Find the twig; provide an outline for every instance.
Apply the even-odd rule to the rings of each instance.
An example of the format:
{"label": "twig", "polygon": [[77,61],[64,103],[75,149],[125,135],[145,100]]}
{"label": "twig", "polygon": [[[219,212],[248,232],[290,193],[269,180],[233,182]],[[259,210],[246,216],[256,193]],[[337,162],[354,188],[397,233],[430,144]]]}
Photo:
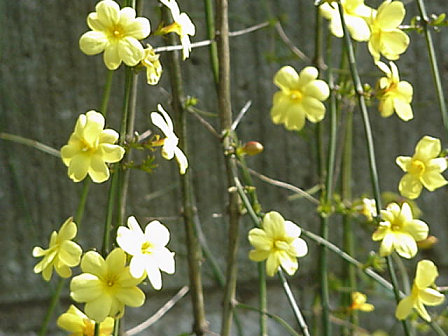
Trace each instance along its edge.
{"label": "twig", "polygon": [[291,184],[277,180],[273,179],[254,170],[250,168],[247,168],[250,174],[258,178],[263,181],[276,186],[282,188],[289,190],[301,195],[302,196],[311,202],[317,205],[321,204],[318,200],[302,189]]}
{"label": "twig", "polygon": [[135,327],[128,330],[124,333],[124,336],[130,336],[135,335],[143,331],[152,325],[165,315],[171,308],[175,305],[187,294],[189,290],[189,286],[184,286],[168,301],[154,314],[146,320]]}
{"label": "twig", "polygon": [[[237,37],[245,34],[250,33],[255,31],[269,26],[270,22],[267,21],[238,31],[233,32],[229,32],[228,35],[230,37]],[[170,46],[166,46],[154,48],[154,52],[156,53],[172,51],[181,50],[184,48],[180,45],[172,45]],[[215,42],[216,42],[216,39],[208,39],[210,40],[205,40],[193,43],[191,43],[191,48],[203,47],[206,46],[210,45]]]}
{"label": "twig", "polygon": [[299,49],[296,47],[288,37],[283,29],[282,25],[278,22],[275,24],[275,28],[279,36],[282,40],[291,50],[296,56],[303,60],[307,62],[311,62],[311,59],[307,56]]}
{"label": "twig", "polygon": [[18,143],[32,147],[46,153],[56,157],[61,158],[60,151],[59,151],[51,147],[34,140],[11,134],[2,132],[0,132],[0,139],[6,140]]}
{"label": "twig", "polygon": [[239,124],[242,119],[251,106],[252,102],[252,101],[249,100],[243,107],[240,111],[240,112],[233,122],[230,128],[230,131],[235,131]]}
{"label": "twig", "polygon": [[195,116],[206,128],[212,135],[219,139],[221,139],[221,137],[212,125],[199,115],[193,108],[190,107],[186,109]]}

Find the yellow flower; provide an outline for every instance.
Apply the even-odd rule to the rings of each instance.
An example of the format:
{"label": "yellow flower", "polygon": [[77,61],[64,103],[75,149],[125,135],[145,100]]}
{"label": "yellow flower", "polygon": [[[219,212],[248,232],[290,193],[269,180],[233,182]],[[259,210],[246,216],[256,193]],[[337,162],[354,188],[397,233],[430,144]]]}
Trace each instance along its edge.
{"label": "yellow flower", "polygon": [[381,54],[389,60],[397,60],[401,54],[405,52],[409,44],[409,36],[398,28],[398,27],[403,21],[405,14],[405,9],[403,3],[399,1],[386,0],[379,6],[377,13],[373,12],[370,26],[371,30],[371,35],[368,44],[368,48],[375,62],[379,62]]}
{"label": "yellow flower", "polygon": [[[69,309],[64,313],[60,315],[57,321],[57,325],[62,329],[71,332],[70,336],[94,336],[95,321],[90,320],[85,314],[76,307],[74,305],[70,305]],[[108,316],[100,325],[99,336],[109,336],[112,334],[114,325],[114,319]]]}
{"label": "yellow flower", "polygon": [[377,84],[377,96],[380,101],[379,108],[382,117],[388,117],[392,115],[394,110],[402,120],[407,121],[413,118],[413,114],[411,104],[413,93],[413,88],[411,84],[406,81],[400,81],[398,69],[394,63],[390,62],[390,68],[385,64],[379,61],[376,64],[387,76],[380,78]]}
{"label": "yellow flower", "polygon": [[49,248],[44,250],[40,247],[34,247],[32,254],[35,257],[44,257],[34,268],[34,273],[42,273],[43,278],[47,281],[51,279],[53,268],[61,277],[66,278],[70,277],[72,273],[70,268],[78,265],[80,261],[82,250],[79,245],[72,241],[75,237],[77,233],[77,227],[71,216],[62,225],[59,232],[53,231],[50,240]]}
{"label": "yellow flower", "polygon": [[106,163],[113,163],[121,160],[125,152],[123,148],[115,144],[119,136],[117,132],[111,129],[104,129],[105,120],[101,113],[94,111],[90,111],[85,114],[81,114],[78,119],[74,131],[71,135],[67,145],[61,147],[61,156],[64,163],[68,168],[68,176],[75,182],[81,182],[88,174],[94,182],[99,183],[106,181],[109,177],[109,169]]}
{"label": "yellow flower", "polygon": [[416,309],[421,318],[429,322],[432,320],[424,305],[428,305],[433,306],[441,304],[444,300],[444,295],[434,288],[435,286],[434,281],[438,276],[438,272],[437,268],[432,261],[426,260],[421,260],[417,265],[416,274],[412,288],[411,294],[400,301],[396,309],[395,315],[397,319],[403,320],[407,318],[413,308]]}
{"label": "yellow flower", "polygon": [[151,45],[147,43],[147,47],[148,48],[144,49],[145,54],[141,62],[141,64],[146,68],[147,80],[148,85],[156,85],[159,81],[162,74],[162,68],[161,64],[159,60],[160,55],[156,54],[155,53]]}
{"label": "yellow flower", "polygon": [[325,106],[321,101],[328,99],[329,93],[329,87],[323,80],[317,80],[318,74],[318,70],[314,67],[305,67],[299,74],[290,66],[284,66],[278,71],[274,77],[274,84],[282,90],[277,92],[273,95],[273,105],[270,112],[272,119],[275,124],[284,124],[288,130],[301,130],[305,123],[305,118],[314,123],[321,121],[324,117],[325,113]]}
{"label": "yellow flower", "polygon": [[361,214],[365,216],[368,220],[368,221],[372,221],[374,219],[372,218],[377,216],[376,203],[374,199],[363,198],[362,201],[362,205]]}
{"label": "yellow flower", "polygon": [[249,231],[249,241],[255,249],[250,251],[249,258],[253,261],[259,262],[267,259],[266,266],[266,273],[270,276],[274,276],[280,266],[290,275],[294,274],[298,268],[297,257],[302,257],[306,255],[308,251],[306,243],[303,239],[299,238],[301,231],[297,225],[289,221],[285,221],[283,217],[277,212],[273,211],[266,214],[263,218],[261,228],[254,228]]}
{"label": "yellow flower", "polygon": [[351,295],[352,303],[350,307],[350,310],[358,310],[366,312],[370,312],[374,310],[374,306],[372,304],[366,303],[367,299],[366,295],[362,293],[358,292],[352,292]]}
{"label": "yellow flower", "polygon": [[180,174],[184,175],[188,166],[188,162],[187,158],[183,152],[179,147],[178,149],[179,138],[175,135],[172,121],[170,117],[159,103],[158,108],[159,113],[157,112],[151,112],[151,119],[153,124],[162,130],[166,137],[163,140],[162,155],[165,159],[170,160],[175,157],[179,165]]}
{"label": "yellow flower", "polygon": [[181,44],[183,48],[183,60],[189,57],[189,54],[191,50],[191,45],[189,36],[195,36],[195,27],[188,15],[184,12],[180,13],[179,6],[175,0],[160,0],[160,2],[169,8],[174,22],[170,25],[161,29],[161,32],[165,34],[170,32],[174,32],[179,36]]}
{"label": "yellow flower", "polygon": [[433,191],[438,188],[445,186],[448,182],[441,174],[447,167],[447,162],[445,158],[438,157],[441,151],[441,144],[439,139],[428,136],[425,136],[420,140],[416,146],[414,155],[412,157],[400,156],[396,158],[397,165],[406,173],[401,179],[399,185],[399,190],[401,195],[410,199],[416,199],[420,194],[423,186],[430,191]]}
{"label": "yellow flower", "polygon": [[103,59],[106,66],[109,70],[114,70],[118,68],[122,61],[129,66],[135,66],[141,61],[144,55],[143,47],[139,41],[147,37],[150,32],[150,24],[148,19],[141,17],[136,17],[136,13],[134,9],[130,7],[126,7],[120,10],[119,6],[115,1],[109,0],[99,1],[95,8],[96,12],[89,13],[87,23],[91,31],[84,33],[81,37],[79,43],[81,51],[88,55],[95,55],[104,51]]}
{"label": "yellow flower", "polygon": [[[373,16],[374,10],[364,4],[364,0],[341,0],[341,4],[343,8],[345,21],[349,32],[352,38],[357,41],[367,41],[370,37],[370,29],[366,20]],[[319,8],[321,15],[330,21],[330,29],[333,35],[340,38],[343,37],[343,31],[337,4],[335,3],[324,3]]]}
{"label": "yellow flower", "polygon": [[117,243],[125,252],[132,256],[130,263],[130,272],[133,277],[140,278],[146,274],[152,285],[156,290],[160,290],[162,286],[161,271],[171,274],[175,273],[175,268],[174,253],[165,247],[169,240],[170,236],[168,229],[158,221],[153,221],[148,224],[143,232],[135,218],[136,217],[130,216],[127,222],[128,228],[120,226],[117,233]]}
{"label": "yellow flower", "polygon": [[85,302],[85,312],[87,316],[97,322],[101,322],[105,320],[107,316],[118,318],[122,316],[126,305],[133,307],[138,307],[144,304],[145,294],[136,286],[143,280],[134,278],[130,273],[129,269],[126,265],[126,254],[121,248],[115,248],[107,257],[105,261],[99,253],[92,251],[87,252],[83,257],[81,263],[81,268],[84,273],[77,276],[72,279],[70,285],[70,296],[77,302]]}
{"label": "yellow flower", "polygon": [[381,210],[381,215],[383,220],[379,223],[377,230],[373,233],[372,238],[375,241],[382,241],[379,252],[382,257],[390,255],[395,250],[402,257],[409,259],[415,256],[418,250],[416,242],[427,238],[429,229],[426,223],[413,217],[410,206],[405,201],[401,207],[396,203],[392,203],[387,206],[386,210]]}

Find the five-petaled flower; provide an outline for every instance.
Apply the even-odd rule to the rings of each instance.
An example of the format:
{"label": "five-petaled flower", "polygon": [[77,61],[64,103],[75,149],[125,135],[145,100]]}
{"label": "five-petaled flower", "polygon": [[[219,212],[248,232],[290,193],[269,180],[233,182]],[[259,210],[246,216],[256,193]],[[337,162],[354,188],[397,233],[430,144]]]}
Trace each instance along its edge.
{"label": "five-petaled flower", "polygon": [[43,249],[40,247],[34,247],[32,253],[34,257],[44,257],[34,268],[34,273],[42,273],[43,278],[47,281],[51,279],[53,268],[61,277],[66,278],[70,277],[72,273],[70,268],[78,265],[80,261],[82,250],[79,245],[72,241],[75,237],[77,233],[77,227],[71,216],[62,225],[59,232],[54,231],[52,232],[48,249]]}
{"label": "five-petaled flower", "polygon": [[[342,6],[344,18],[349,32],[352,38],[357,41],[368,41],[371,33],[369,26],[366,20],[370,19],[374,14],[374,10],[364,4],[364,0],[341,0],[340,2]],[[321,15],[330,21],[330,29],[333,35],[340,38],[343,37],[343,30],[337,3],[336,2],[330,3],[326,2],[319,7]]]}
{"label": "five-petaled flower", "polygon": [[147,43],[147,47],[144,51],[144,56],[140,64],[146,68],[147,82],[150,85],[156,85],[159,81],[162,74],[162,68],[161,64],[159,60],[160,55],[156,54],[155,53],[151,45]]}
{"label": "five-petaled flower", "polygon": [[185,174],[186,170],[188,167],[188,162],[187,158],[183,152],[178,146],[179,138],[175,135],[172,121],[170,117],[160,104],[158,104],[158,112],[151,112],[151,119],[153,124],[162,130],[166,137],[160,141],[163,145],[162,150],[162,155],[165,159],[170,160],[175,157],[179,165],[180,174]]}
{"label": "five-petaled flower", "polygon": [[156,290],[160,290],[162,286],[161,271],[171,274],[175,273],[175,268],[174,253],[165,247],[169,240],[170,236],[168,229],[158,221],[153,221],[147,224],[144,233],[134,216],[130,216],[127,222],[128,228],[120,226],[117,232],[117,243],[125,252],[132,256],[130,263],[130,270],[132,277],[139,278],[146,274],[152,285]]}
{"label": "five-petaled flower", "polygon": [[398,69],[394,63],[390,62],[390,68],[385,64],[379,61],[375,64],[387,75],[379,79],[377,83],[377,96],[380,101],[379,106],[379,110],[382,117],[388,117],[392,115],[394,110],[402,120],[407,121],[413,118],[413,114],[411,106],[411,103],[413,95],[413,88],[411,84],[406,81],[400,81]]}
{"label": "five-petaled flower", "polygon": [[361,214],[365,216],[366,217],[368,221],[372,221],[374,217],[377,217],[376,201],[374,199],[364,198],[362,200]]}
{"label": "five-petaled flower", "polygon": [[374,310],[374,306],[370,303],[366,303],[367,299],[366,295],[360,292],[352,292],[351,294],[351,298],[352,302],[349,308],[351,310],[358,310],[366,312],[370,312]]}
{"label": "five-petaled flower", "polygon": [[404,320],[411,312],[413,307],[417,311],[421,318],[429,322],[432,320],[424,305],[428,305],[433,306],[441,304],[444,300],[445,296],[435,288],[434,282],[438,275],[438,271],[437,268],[433,262],[428,260],[423,260],[418,262],[416,272],[416,274],[410,295],[402,299],[399,303],[396,309],[395,315],[397,319]]}
{"label": "five-petaled flower", "polygon": [[126,305],[133,307],[139,307],[144,304],[145,295],[137,286],[143,279],[134,278],[130,273],[129,266],[126,266],[126,253],[120,248],[115,248],[107,257],[105,261],[99,253],[94,251],[90,251],[85,254],[81,261],[81,268],[83,273],[73,278],[70,283],[71,297],[77,302],[85,302],[85,312],[88,317],[98,322],[102,322],[108,317],[118,318],[122,316]]}
{"label": "five-petaled flower", "polygon": [[144,52],[143,47],[139,41],[147,37],[150,33],[150,24],[148,19],[141,17],[136,17],[136,13],[134,9],[130,7],[126,7],[120,10],[119,4],[112,0],[102,0],[95,7],[96,11],[89,14],[87,18],[87,23],[91,31],[84,33],[81,37],[79,43],[80,48],[86,55],[95,55],[104,51],[103,59],[106,66],[109,70],[114,70],[118,68],[122,62],[129,66],[134,66],[138,64],[144,56]]}
{"label": "five-petaled flower", "polygon": [[249,241],[255,249],[250,251],[249,258],[254,261],[259,262],[267,259],[266,264],[266,273],[270,276],[274,276],[277,272],[280,266],[290,275],[294,274],[298,268],[297,258],[305,256],[308,251],[307,245],[305,241],[299,237],[301,233],[301,229],[295,224],[290,221],[286,221],[278,212],[273,211],[265,214],[260,228],[254,228],[249,231]]}
{"label": "five-petaled flower", "polygon": [[[95,321],[88,318],[83,312],[73,305],[70,305],[69,309],[64,313],[60,315],[57,321],[57,325],[62,329],[71,332],[70,336],[94,336],[95,325]],[[114,325],[114,318],[108,317],[99,325],[99,336],[109,336],[112,334]]]}
{"label": "five-petaled flower", "polygon": [[68,176],[75,182],[79,182],[85,178],[87,173],[95,183],[100,183],[105,181],[110,177],[109,169],[106,163],[112,163],[120,161],[126,151],[120,146],[115,144],[119,136],[115,130],[109,129],[104,130],[105,120],[102,114],[95,111],[90,111],[85,114],[81,114],[78,119],[74,131],[71,135],[67,145],[61,147],[61,156],[64,163],[68,168]]}
{"label": "five-petaled flower", "polygon": [[381,53],[386,58],[390,60],[397,60],[401,54],[405,52],[409,44],[409,39],[408,35],[398,28],[405,16],[405,9],[403,3],[400,1],[385,0],[380,6],[377,11],[372,13],[372,19],[370,20],[371,35],[368,44],[368,48],[374,59],[375,63],[379,61]]}
{"label": "five-petaled flower", "polygon": [[382,220],[379,224],[377,230],[373,233],[372,238],[375,241],[381,241],[380,251],[380,255],[384,257],[390,255],[394,250],[402,257],[409,259],[416,255],[418,248],[416,242],[427,238],[429,229],[427,224],[420,220],[414,218],[410,207],[408,203],[404,202],[401,207],[396,203],[392,203],[387,206],[386,210],[381,210],[381,214]]}
{"label": "five-petaled flower", "polygon": [[317,80],[318,74],[318,70],[314,67],[305,67],[299,74],[290,66],[284,66],[278,71],[274,77],[274,84],[282,90],[277,92],[273,95],[273,105],[270,112],[272,119],[275,124],[284,124],[288,130],[301,130],[305,123],[305,118],[314,123],[321,121],[324,117],[326,108],[322,102],[328,98],[329,94],[329,88],[326,82],[322,80]]}
{"label": "five-petaled flower", "polygon": [[161,3],[168,7],[171,13],[174,22],[171,24],[161,29],[161,33],[167,33],[174,32],[179,36],[180,40],[183,50],[183,60],[189,57],[189,54],[191,50],[191,45],[189,36],[195,36],[195,27],[191,20],[187,14],[183,12],[181,13],[178,5],[176,0],[160,0]]}
{"label": "five-petaled flower", "polygon": [[441,144],[439,139],[428,136],[424,136],[418,143],[416,146],[414,155],[412,157],[402,156],[397,157],[396,160],[397,165],[406,173],[401,179],[399,183],[399,190],[402,195],[410,199],[416,199],[420,194],[423,186],[430,191],[433,191],[438,188],[445,186],[448,182],[441,174],[447,167],[447,162],[446,158],[438,157],[441,151]]}

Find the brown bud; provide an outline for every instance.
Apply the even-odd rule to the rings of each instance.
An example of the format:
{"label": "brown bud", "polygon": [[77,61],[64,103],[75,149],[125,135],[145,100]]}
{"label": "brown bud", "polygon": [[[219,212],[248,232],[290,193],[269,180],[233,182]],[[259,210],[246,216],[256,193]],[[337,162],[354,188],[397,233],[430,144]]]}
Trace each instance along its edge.
{"label": "brown bud", "polygon": [[418,248],[421,249],[429,249],[433,247],[438,241],[438,238],[434,236],[430,235],[425,239],[417,242]]}

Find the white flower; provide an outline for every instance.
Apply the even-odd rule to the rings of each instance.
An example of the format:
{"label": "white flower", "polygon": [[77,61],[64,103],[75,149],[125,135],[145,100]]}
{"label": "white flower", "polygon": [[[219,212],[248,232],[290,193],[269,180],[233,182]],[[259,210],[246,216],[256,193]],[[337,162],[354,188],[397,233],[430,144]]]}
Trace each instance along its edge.
{"label": "white flower", "polygon": [[151,119],[153,124],[162,130],[166,137],[163,141],[162,155],[165,159],[170,160],[175,157],[179,165],[180,174],[184,175],[188,166],[188,162],[187,158],[180,148],[177,147],[179,142],[179,138],[175,135],[172,121],[170,117],[160,104],[158,104],[158,111],[161,113],[155,112],[151,112]]}
{"label": "white flower", "polygon": [[195,36],[195,27],[188,15],[184,12],[180,13],[179,6],[175,0],[160,0],[160,2],[169,8],[174,21],[174,23],[166,27],[162,28],[162,32],[166,33],[173,32],[179,35],[182,47],[183,47],[183,60],[189,57],[189,53],[191,50],[191,45],[189,36]]}
{"label": "white flower", "polygon": [[168,229],[158,221],[153,221],[148,224],[143,232],[134,216],[130,216],[127,222],[128,228],[123,226],[119,227],[117,233],[117,243],[125,252],[132,256],[130,263],[130,272],[133,277],[139,278],[146,274],[154,289],[160,290],[162,286],[160,270],[172,275],[175,271],[174,253],[165,247],[169,240],[170,236]]}

